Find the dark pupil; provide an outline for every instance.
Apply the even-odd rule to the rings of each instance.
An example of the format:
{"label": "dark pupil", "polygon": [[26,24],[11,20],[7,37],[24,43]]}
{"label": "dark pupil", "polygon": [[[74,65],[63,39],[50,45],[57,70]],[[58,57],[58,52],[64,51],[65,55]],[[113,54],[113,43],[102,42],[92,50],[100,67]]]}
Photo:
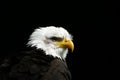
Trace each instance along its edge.
{"label": "dark pupil", "polygon": [[62,41],[63,39],[64,38],[56,37],[51,37],[50,39],[54,41]]}

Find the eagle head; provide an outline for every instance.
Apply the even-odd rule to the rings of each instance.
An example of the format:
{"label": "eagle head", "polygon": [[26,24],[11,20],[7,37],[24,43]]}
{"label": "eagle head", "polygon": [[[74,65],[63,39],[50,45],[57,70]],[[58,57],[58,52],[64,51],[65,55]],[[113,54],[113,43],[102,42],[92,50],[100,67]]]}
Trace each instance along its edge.
{"label": "eagle head", "polygon": [[74,45],[72,41],[72,37],[68,32],[67,30],[61,27],[50,26],[48,27],[40,27],[34,30],[34,31],[31,35],[29,39],[28,46],[35,47],[38,49],[41,49],[46,52],[44,53],[47,55],[52,55],[53,57],[57,57],[63,59],[65,59],[68,52],[68,49],[71,49],[72,52],[74,49]]}

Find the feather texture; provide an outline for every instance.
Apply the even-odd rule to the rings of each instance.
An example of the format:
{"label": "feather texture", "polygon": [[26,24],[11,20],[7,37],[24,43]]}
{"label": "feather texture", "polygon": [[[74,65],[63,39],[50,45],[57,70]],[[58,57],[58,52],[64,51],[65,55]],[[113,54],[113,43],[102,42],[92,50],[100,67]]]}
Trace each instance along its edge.
{"label": "feather texture", "polygon": [[3,60],[0,65],[0,80],[70,80],[71,76],[65,61],[58,58],[56,58],[52,57],[54,56],[46,55],[43,53],[45,52],[39,49],[38,50],[36,49],[32,49],[32,50],[20,53],[19,55],[13,56],[10,58],[10,57]]}
{"label": "feather texture", "polygon": [[29,39],[29,41],[27,45],[33,47],[37,47],[35,48],[44,50],[46,55],[52,55],[54,57],[58,57],[62,59],[65,59],[67,55],[68,51],[67,47],[66,49],[60,48],[54,45],[56,42],[49,39],[52,37],[57,37],[64,38],[64,37],[69,40],[73,40],[72,39],[71,33],[70,35],[67,30],[61,27],[57,27],[51,26],[48,27],[40,27],[34,30],[34,31],[31,35]]}

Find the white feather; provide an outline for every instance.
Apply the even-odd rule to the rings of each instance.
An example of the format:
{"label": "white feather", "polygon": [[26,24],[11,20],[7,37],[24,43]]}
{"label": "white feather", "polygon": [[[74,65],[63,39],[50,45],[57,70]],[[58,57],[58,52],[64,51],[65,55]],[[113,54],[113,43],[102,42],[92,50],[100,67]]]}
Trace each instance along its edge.
{"label": "white feather", "polygon": [[65,59],[68,52],[68,51],[67,47],[66,49],[60,48],[54,45],[56,43],[48,39],[49,38],[53,36],[59,37],[63,38],[64,37],[69,40],[72,40],[72,36],[69,34],[67,30],[61,27],[58,27],[50,26],[48,27],[39,27],[39,28],[34,30],[34,31],[31,35],[29,39],[29,41],[27,45],[33,47],[35,46],[37,49],[41,49],[45,51],[46,55],[51,55],[55,57],[58,57],[62,59]]}

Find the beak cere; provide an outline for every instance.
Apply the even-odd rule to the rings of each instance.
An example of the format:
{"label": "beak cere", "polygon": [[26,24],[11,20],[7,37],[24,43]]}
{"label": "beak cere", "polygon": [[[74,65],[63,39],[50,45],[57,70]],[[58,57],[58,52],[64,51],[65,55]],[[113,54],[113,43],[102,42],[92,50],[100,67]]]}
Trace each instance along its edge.
{"label": "beak cere", "polygon": [[62,48],[66,48],[71,49],[72,53],[74,49],[74,45],[72,41],[71,40],[67,40],[65,37],[62,41],[56,43],[55,45]]}

